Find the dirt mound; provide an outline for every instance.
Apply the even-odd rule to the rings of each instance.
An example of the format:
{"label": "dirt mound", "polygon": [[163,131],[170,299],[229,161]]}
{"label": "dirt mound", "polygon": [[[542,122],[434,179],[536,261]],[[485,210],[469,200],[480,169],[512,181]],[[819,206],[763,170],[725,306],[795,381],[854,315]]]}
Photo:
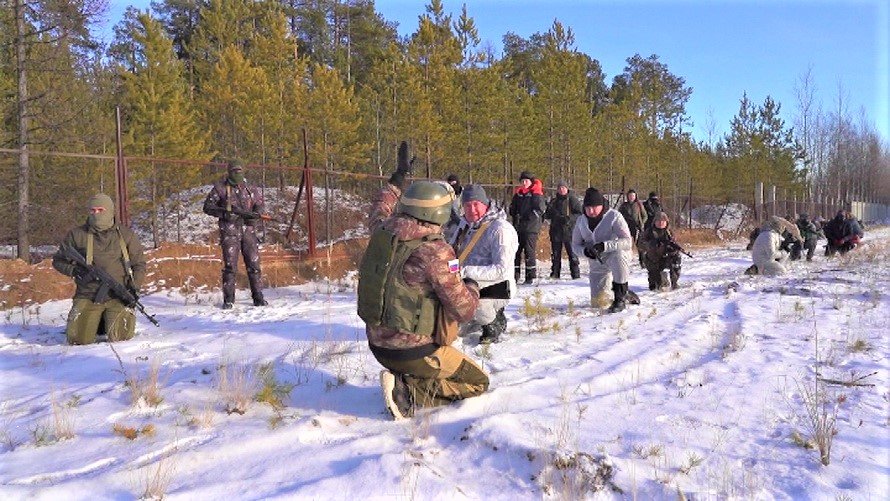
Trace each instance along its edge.
{"label": "dirt mound", "polygon": [[0,310],[4,310],[66,297],[72,297],[74,290],[74,283],[70,280],[66,280],[53,268],[51,259],[45,259],[31,266],[20,258],[12,260],[0,260],[0,275],[3,279],[0,288]]}
{"label": "dirt mound", "polygon": [[[143,293],[150,293],[165,289],[176,289],[184,293],[219,289],[222,263],[218,246],[191,244],[167,244],[157,249],[147,251],[148,267]],[[279,287],[300,284],[319,279],[339,280],[358,267],[358,262],[366,245],[367,239],[356,239],[335,244],[330,248],[320,249],[315,257],[310,257],[303,253],[296,253],[277,245],[264,245],[261,250],[264,283],[268,287]],[[74,291],[73,281],[57,272],[52,266],[50,258],[30,266],[22,260],[0,260],[0,275],[3,279],[0,288],[0,310],[53,300],[70,298]],[[248,284],[242,261],[237,278],[238,287],[246,288]]]}

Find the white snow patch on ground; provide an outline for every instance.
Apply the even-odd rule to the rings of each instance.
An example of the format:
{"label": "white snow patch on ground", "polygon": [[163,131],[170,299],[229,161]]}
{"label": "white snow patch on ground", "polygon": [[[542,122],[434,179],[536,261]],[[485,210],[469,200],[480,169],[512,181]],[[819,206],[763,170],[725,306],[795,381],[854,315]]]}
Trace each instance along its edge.
{"label": "white snow patch on ground", "polygon": [[[145,306],[162,322],[159,329],[140,318],[136,339],[114,344],[127,374],[145,378],[153,361],[159,362],[161,404],[132,406],[119,362],[108,344],[65,346],[63,332],[70,301],[58,301],[0,312],[0,499],[102,499],[141,496],[145,480],[160,469],[171,478],[166,492],[170,499],[373,499],[397,497],[432,499],[535,499],[586,494],[584,490],[553,485],[560,476],[579,476],[583,468],[553,469],[554,459],[586,453],[614,467],[613,483],[625,493],[605,492],[604,498],[676,499],[678,490],[691,499],[883,499],[890,490],[890,439],[888,433],[888,325],[890,318],[890,267],[886,258],[890,229],[869,232],[865,246],[884,246],[884,258],[871,263],[824,258],[792,264],[789,276],[774,278],[743,276],[751,257],[738,242],[724,249],[695,252],[695,259],[685,259],[679,291],[649,293],[643,271],[634,267],[631,283],[643,302],[619,314],[605,315],[589,310],[587,279],[551,281],[520,289],[520,297],[508,307],[509,329],[504,341],[489,348],[478,347],[476,335],[463,340],[463,348],[491,374],[491,390],[485,395],[393,423],[384,410],[377,381],[380,368],[367,349],[363,326],[355,312],[355,279],[268,290],[269,308],[253,308],[242,290],[234,310],[220,311],[217,294],[161,292],[145,297]],[[826,386],[833,406],[837,406],[837,429],[829,466],[820,465],[818,454],[793,443],[792,434],[806,434],[802,387],[812,386],[817,355],[822,378],[844,380],[872,374],[862,381],[875,386]],[[254,401],[244,414],[226,414],[219,383],[223,365],[230,381],[237,367],[257,368],[261,363],[271,367],[278,382],[294,386],[281,411]],[[557,332],[533,332],[521,305],[536,292],[560,326]],[[54,414],[70,419],[75,437],[56,442]],[[111,431],[115,424],[140,429],[152,424],[154,431],[129,440]]]}

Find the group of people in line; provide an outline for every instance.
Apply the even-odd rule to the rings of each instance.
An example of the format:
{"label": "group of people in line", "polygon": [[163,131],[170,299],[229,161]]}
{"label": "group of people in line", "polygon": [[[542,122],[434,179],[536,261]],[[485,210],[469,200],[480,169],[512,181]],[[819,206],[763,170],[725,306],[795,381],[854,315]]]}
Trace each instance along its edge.
{"label": "group of people in line", "polygon": [[760,227],[753,230],[749,238],[747,249],[751,251],[753,264],[744,272],[749,275],[759,274],[773,276],[787,273],[787,262],[803,259],[805,254],[806,261],[812,261],[817,247],[818,240],[826,238],[825,256],[843,255],[855,248],[864,236],[863,226],[850,211],[839,210],[831,220],[826,221],[819,217],[812,221],[806,213],[800,213],[795,221],[792,217],[783,218],[773,215]]}
{"label": "group of people in line", "polygon": [[[380,380],[386,407],[396,419],[411,417],[417,408],[443,405],[486,392],[490,380],[480,366],[452,345],[457,338],[478,332],[480,344],[497,343],[507,328],[506,306],[516,296],[524,265],[524,284],[533,284],[537,278],[536,246],[543,221],[548,219],[551,248],[551,279],[561,278],[563,251],[567,256],[570,278],[580,278],[580,258],[588,259],[591,304],[613,314],[625,310],[627,303],[639,304],[639,297],[627,287],[632,260],[647,270],[649,290],[677,289],[683,249],[674,241],[668,217],[654,191],[641,203],[633,189],[627,191],[619,207],[614,209],[599,190],[590,186],[579,200],[564,181],[557,183],[554,197],[545,201],[543,182],[528,171],[523,171],[506,210],[478,184],[462,186],[457,175],[451,175],[443,182],[421,180],[408,184],[413,170],[406,143],[401,143],[396,169],[374,198],[369,216],[370,240],[359,267],[358,314],[365,323],[370,351],[384,368]],[[100,293],[101,284],[90,267],[97,266],[136,295],[145,280],[146,263],[140,241],[130,229],[115,222],[112,198],[101,194],[89,199],[87,223],[70,230],[62,244],[85,256],[86,269],[60,251],[53,258],[54,268],[75,279],[76,289],[65,332],[70,344],[88,344],[104,334],[110,342],[131,339],[135,333],[134,305]],[[203,212],[217,218],[223,259],[222,279],[223,309],[233,308],[238,254],[243,256],[254,306],[265,307],[256,226],[264,211],[262,192],[246,181],[242,163],[229,162],[226,177],[214,184],[204,203]],[[827,238],[826,255],[849,252],[863,236],[861,224],[843,210],[833,219],[822,225],[801,214],[796,223],[773,216],[752,238],[753,273],[782,274],[786,255],[812,259],[818,237]]]}

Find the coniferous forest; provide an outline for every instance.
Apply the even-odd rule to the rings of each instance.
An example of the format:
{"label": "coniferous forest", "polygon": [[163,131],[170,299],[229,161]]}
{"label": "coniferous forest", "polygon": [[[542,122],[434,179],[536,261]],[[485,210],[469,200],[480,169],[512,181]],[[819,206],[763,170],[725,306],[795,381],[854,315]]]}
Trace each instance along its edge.
{"label": "coniferous forest", "polygon": [[[704,141],[694,139],[685,106],[694,89],[654,54],[628,54],[622,73],[608,77],[596,57],[577,50],[571,24],[557,20],[526,38],[510,32],[503,34],[501,51],[481,41],[469,4],[456,15],[447,14],[457,6],[430,0],[410,35],[400,38],[393,24],[376,13],[373,0],[158,0],[145,12],[131,7],[116,26],[111,44],[98,43],[96,34],[106,8],[102,0],[0,0],[0,149],[110,154],[115,150],[114,107],[121,106],[124,149],[127,155],[202,160],[237,157],[254,164],[300,166],[303,162],[302,128],[309,131],[309,151],[314,167],[380,176],[391,170],[398,141],[410,140],[416,157],[416,175],[441,178],[450,173],[482,183],[508,184],[520,170],[531,169],[550,186],[563,178],[579,190],[591,184],[614,191],[620,189],[622,176],[639,188],[683,192],[693,184],[697,196],[711,200],[750,202],[755,181],[762,181],[800,199],[826,192],[840,200],[890,201],[890,151],[865,114],[851,110],[840,94],[835,103],[817,103],[810,75],[800,75],[796,102],[754,101],[742,94],[727,134]],[[0,202],[10,215],[18,207],[19,223],[71,206],[97,185],[101,169],[87,168],[89,160],[21,155],[11,150],[0,156],[0,168],[8,181],[0,186]],[[200,167],[182,167],[158,173],[146,168],[135,173],[133,181],[149,183],[153,198],[199,183]],[[23,238],[8,224],[0,236],[6,244]],[[292,183],[281,174],[277,184]]]}

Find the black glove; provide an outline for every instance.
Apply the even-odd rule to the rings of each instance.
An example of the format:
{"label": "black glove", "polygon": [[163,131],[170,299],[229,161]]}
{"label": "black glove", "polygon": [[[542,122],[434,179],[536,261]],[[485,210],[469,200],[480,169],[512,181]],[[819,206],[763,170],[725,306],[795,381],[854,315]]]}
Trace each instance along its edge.
{"label": "black glove", "polygon": [[600,253],[601,255],[604,251],[605,246],[603,241],[595,244],[588,244],[584,249],[584,255],[591,259],[599,259]]}
{"label": "black glove", "polygon": [[225,211],[222,216],[223,221],[226,222],[233,223],[237,222],[241,220],[241,216],[238,215],[233,212],[229,211]]}
{"label": "black glove", "polygon": [[397,166],[395,172],[390,176],[389,183],[399,188],[400,190],[405,188],[405,178],[413,173],[413,164],[414,160],[412,157],[409,161],[408,153],[409,155],[407,142],[402,141],[399,147],[397,161]]}
{"label": "black glove", "polygon": [[97,277],[97,275],[93,269],[88,270],[85,268],[80,267],[76,267],[73,273],[73,277],[76,282],[86,284],[95,281]]}

